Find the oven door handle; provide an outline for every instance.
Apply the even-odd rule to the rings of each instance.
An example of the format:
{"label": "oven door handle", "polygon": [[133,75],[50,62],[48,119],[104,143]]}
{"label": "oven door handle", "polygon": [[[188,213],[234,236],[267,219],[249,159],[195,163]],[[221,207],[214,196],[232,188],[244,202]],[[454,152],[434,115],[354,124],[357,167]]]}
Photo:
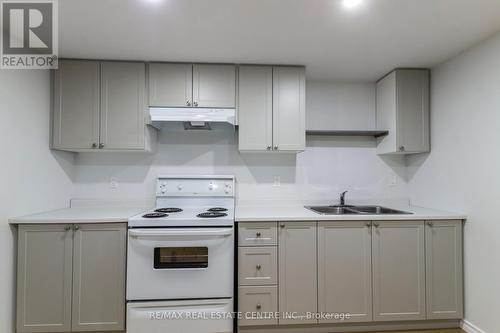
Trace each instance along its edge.
{"label": "oven door handle", "polygon": [[233,234],[233,228],[227,228],[225,229],[212,229],[214,230],[206,229],[201,230],[199,229],[192,229],[158,230],[129,230],[129,235],[133,237],[177,237],[181,236],[194,237],[227,237]]}

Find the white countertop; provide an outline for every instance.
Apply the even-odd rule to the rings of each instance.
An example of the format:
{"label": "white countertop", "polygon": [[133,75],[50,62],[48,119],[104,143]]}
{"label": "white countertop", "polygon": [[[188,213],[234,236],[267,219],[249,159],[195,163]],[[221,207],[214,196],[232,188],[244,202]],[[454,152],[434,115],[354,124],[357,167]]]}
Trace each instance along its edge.
{"label": "white countertop", "polygon": [[448,212],[413,206],[406,206],[402,207],[388,206],[386,207],[413,213],[411,214],[372,215],[365,214],[361,215],[324,215],[316,213],[308,209],[301,205],[279,206],[236,206],[235,221],[240,222],[279,221],[305,221],[309,220],[322,221],[331,221],[340,220],[344,221],[355,220],[399,220],[397,221],[406,220],[464,220],[468,217],[459,213]]}

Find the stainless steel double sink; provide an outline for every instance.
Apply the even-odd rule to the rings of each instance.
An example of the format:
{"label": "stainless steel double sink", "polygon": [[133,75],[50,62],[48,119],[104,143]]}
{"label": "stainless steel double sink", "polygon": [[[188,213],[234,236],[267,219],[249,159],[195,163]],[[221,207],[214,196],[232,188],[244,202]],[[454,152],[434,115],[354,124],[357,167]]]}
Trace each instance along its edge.
{"label": "stainless steel double sink", "polygon": [[408,214],[412,214],[412,213],[380,206],[353,206],[347,205],[343,206],[337,205],[339,206],[306,206],[304,207],[315,212],[319,214],[326,215],[389,215]]}

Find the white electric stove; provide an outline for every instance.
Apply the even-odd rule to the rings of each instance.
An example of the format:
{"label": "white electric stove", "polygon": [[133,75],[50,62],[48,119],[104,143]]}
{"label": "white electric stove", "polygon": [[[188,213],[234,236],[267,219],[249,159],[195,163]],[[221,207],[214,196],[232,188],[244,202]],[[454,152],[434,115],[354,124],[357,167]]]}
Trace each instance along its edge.
{"label": "white electric stove", "polygon": [[[234,190],[235,182],[233,176],[160,176],[157,181],[156,190],[156,208],[152,210],[129,219],[127,273],[127,333],[187,332],[194,333],[233,332],[233,321],[227,314],[233,312],[234,246]],[[192,315],[202,317],[196,319]]]}

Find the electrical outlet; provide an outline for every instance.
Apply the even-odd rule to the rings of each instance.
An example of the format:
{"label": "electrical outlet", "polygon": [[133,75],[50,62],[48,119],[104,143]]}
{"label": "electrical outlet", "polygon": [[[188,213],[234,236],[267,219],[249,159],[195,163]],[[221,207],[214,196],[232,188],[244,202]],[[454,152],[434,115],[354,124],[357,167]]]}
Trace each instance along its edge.
{"label": "electrical outlet", "polygon": [[117,178],[113,177],[110,180],[109,188],[112,189],[117,189],[118,187],[118,182]]}
{"label": "electrical outlet", "polygon": [[280,180],[280,176],[274,176],[274,181],[273,186],[275,186],[279,187],[281,183]]}

